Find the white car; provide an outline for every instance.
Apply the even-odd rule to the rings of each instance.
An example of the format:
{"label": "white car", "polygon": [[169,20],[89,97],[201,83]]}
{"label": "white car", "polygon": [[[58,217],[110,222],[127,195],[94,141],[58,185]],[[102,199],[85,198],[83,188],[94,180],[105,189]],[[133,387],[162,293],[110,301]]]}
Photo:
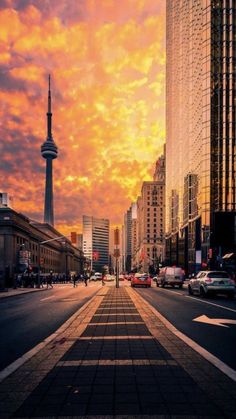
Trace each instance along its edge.
{"label": "white car", "polygon": [[214,294],[224,294],[228,296],[228,298],[234,298],[235,292],[235,283],[230,277],[228,273],[223,271],[200,271],[196,276],[189,281],[188,290],[189,294],[192,295],[195,293],[203,297],[205,297]]}
{"label": "white car", "polygon": [[102,273],[96,272],[95,274],[91,276],[90,280],[97,281],[98,280],[102,280]]}

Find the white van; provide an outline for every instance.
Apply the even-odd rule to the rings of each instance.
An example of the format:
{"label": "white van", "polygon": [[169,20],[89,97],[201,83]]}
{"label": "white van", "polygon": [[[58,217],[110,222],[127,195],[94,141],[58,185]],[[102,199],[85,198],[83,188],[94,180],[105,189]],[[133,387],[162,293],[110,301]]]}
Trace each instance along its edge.
{"label": "white van", "polygon": [[175,267],[165,267],[161,268],[159,273],[157,277],[156,283],[157,287],[162,286],[160,287],[165,287],[166,285],[173,286],[171,287],[177,286],[182,289],[184,278],[184,272],[182,268],[181,267],[177,267],[173,266]]}

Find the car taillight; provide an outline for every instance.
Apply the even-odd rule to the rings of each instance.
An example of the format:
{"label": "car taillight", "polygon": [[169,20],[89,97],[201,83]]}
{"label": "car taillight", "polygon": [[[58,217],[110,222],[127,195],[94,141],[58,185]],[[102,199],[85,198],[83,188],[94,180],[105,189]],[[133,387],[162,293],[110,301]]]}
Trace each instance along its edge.
{"label": "car taillight", "polygon": [[205,279],[206,284],[207,283],[211,283],[213,281],[212,278],[208,277]]}

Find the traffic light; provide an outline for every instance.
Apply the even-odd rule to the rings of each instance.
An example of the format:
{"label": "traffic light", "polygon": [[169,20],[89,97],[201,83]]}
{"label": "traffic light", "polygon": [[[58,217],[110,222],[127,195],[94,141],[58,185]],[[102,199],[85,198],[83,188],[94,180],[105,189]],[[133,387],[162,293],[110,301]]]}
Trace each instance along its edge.
{"label": "traffic light", "polygon": [[97,251],[93,251],[93,261],[98,261],[99,257],[99,252]]}

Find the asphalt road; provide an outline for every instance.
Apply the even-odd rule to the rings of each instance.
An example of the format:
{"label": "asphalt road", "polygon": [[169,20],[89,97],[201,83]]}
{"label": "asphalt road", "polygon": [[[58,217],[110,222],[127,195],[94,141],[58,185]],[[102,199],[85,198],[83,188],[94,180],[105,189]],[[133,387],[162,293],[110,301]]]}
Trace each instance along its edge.
{"label": "asphalt road", "polygon": [[[236,342],[236,298],[230,302],[226,297],[221,296],[203,299],[203,298],[189,296],[187,290],[183,290],[168,288],[158,288],[155,284],[150,288],[146,289],[142,288],[135,288],[141,295],[171,323],[180,331],[197,343],[202,347],[236,371],[236,358],[235,354]],[[205,321],[212,321],[213,325],[193,320],[201,316],[208,316],[199,319]],[[217,323],[215,319],[224,319],[225,323]]]}
{"label": "asphalt road", "polygon": [[54,285],[54,289],[25,294],[0,300],[0,371],[53,333],[95,294],[101,286],[101,283],[93,282],[86,287],[81,283],[74,289],[71,284]]}

